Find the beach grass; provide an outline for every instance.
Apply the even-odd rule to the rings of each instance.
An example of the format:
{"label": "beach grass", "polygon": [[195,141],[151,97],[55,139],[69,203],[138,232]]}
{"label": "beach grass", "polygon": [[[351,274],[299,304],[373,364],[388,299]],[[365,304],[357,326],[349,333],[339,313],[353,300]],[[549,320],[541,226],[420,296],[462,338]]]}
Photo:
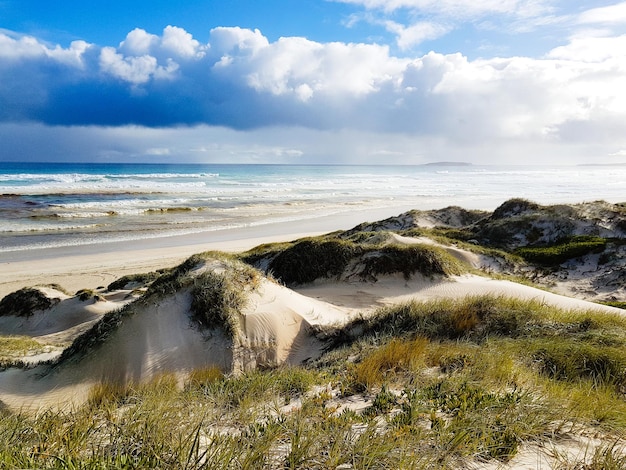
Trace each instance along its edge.
{"label": "beach grass", "polygon": [[33,355],[45,352],[49,350],[49,346],[29,336],[17,335],[0,335],[0,369],[11,367],[25,367],[23,359],[26,356]]}
{"label": "beach grass", "polygon": [[[622,317],[586,312],[568,312],[536,303],[500,298],[481,297],[458,301],[415,303],[381,309],[371,320],[359,322],[360,335],[337,345],[308,366],[274,368],[229,375],[214,367],[189,372],[182,387],[178,377],[166,374],[140,384],[96,384],[86,404],[72,409],[31,414],[0,411],[0,466],[11,468],[303,468],[460,468],[470,462],[508,462],[534,445],[565,446],[576,432],[601,436],[603,444],[590,448],[585,457],[577,460],[565,453],[556,460],[565,468],[625,468],[624,448],[619,444],[626,435],[626,401],[623,394],[624,361],[620,353],[626,343],[626,323]],[[363,405],[355,411],[349,405],[357,401]]]}
{"label": "beach grass", "polygon": [[553,244],[542,246],[528,246],[517,248],[515,253],[529,262],[543,266],[557,266],[570,259],[580,257],[588,254],[601,253],[605,248],[608,241],[604,238],[593,236],[583,236],[579,235],[562,239]]}
{"label": "beach grass", "polygon": [[[143,383],[99,383],[94,385],[85,404],[68,409],[26,413],[0,408],[0,468],[55,468],[376,469],[380,468],[453,469],[485,464],[504,466],[531,449],[550,449],[557,469],[626,469],[626,358],[626,320],[623,316],[580,310],[564,310],[535,301],[486,296],[389,305],[362,316],[328,335],[325,353],[301,366],[266,368],[234,373],[213,366],[155,377]],[[289,242],[263,245],[239,255],[210,252],[195,255],[173,269],[120,279],[108,290],[122,289],[137,283],[147,288],[142,298],[106,316],[64,352],[58,364],[101,343],[137,307],[183,291],[190,296],[192,318],[204,328],[219,328],[233,340],[241,330],[239,314],[262,279],[262,272],[289,286],[349,276],[362,280],[397,273],[408,279],[415,275],[443,277],[466,272],[467,268],[439,246],[393,244],[390,232],[346,231]],[[553,264],[583,254],[596,253],[606,245],[596,237],[573,237],[549,245],[509,249],[474,247],[511,263]],[[493,215],[498,220],[540,207],[526,200],[512,200]],[[450,229],[440,233],[441,241],[462,240],[463,247],[474,246],[469,231]],[[580,436],[591,436],[584,453],[574,456],[564,449]]]}
{"label": "beach grass", "polygon": [[384,244],[380,233],[376,233],[375,243],[371,241],[372,233],[358,232],[353,234],[337,233],[285,243],[263,245],[240,255],[242,260],[258,268],[287,285],[300,285],[313,282],[319,279],[336,279],[347,275],[364,280],[370,280],[382,275],[400,273],[407,279],[417,274],[429,277],[459,274],[468,268],[444,250],[435,246],[419,244],[412,245]]}
{"label": "beach grass", "polygon": [[10,316],[27,317],[33,315],[34,312],[48,309],[58,303],[59,299],[51,299],[44,294],[40,289],[34,288],[24,288],[9,294],[0,300],[0,316]]}

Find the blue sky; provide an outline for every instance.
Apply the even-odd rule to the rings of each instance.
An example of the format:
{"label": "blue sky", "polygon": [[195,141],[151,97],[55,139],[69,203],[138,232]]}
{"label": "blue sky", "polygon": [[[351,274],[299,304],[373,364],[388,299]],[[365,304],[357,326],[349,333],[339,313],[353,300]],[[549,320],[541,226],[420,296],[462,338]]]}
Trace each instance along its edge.
{"label": "blue sky", "polygon": [[421,163],[440,160],[456,160],[480,163],[624,163],[626,157],[626,2],[594,0],[241,0],[223,1],[47,2],[36,0],[0,0],[0,161],[70,161],[338,163]]}

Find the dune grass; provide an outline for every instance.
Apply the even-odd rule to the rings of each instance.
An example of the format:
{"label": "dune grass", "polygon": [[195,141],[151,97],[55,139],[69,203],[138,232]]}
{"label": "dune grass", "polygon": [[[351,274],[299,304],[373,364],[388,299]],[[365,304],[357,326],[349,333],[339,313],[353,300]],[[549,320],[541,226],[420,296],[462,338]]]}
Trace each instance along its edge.
{"label": "dune grass", "polygon": [[49,350],[49,346],[37,340],[27,336],[15,335],[0,335],[0,370],[10,367],[24,367],[28,364],[23,360],[24,356],[33,355],[45,352]]}
{"label": "dune grass", "polygon": [[557,266],[570,259],[575,258],[594,253],[600,253],[605,249],[607,242],[605,238],[590,236],[575,236],[562,239],[553,244],[545,246],[529,246],[517,248],[514,253],[524,258],[528,262],[543,266]]}
{"label": "dune grass", "polygon": [[[626,459],[621,439],[626,438],[626,320],[621,316],[557,309],[537,302],[485,296],[454,300],[415,302],[382,308],[372,315],[356,320],[331,337],[326,354],[306,366],[251,371],[235,376],[214,367],[190,371],[184,379],[166,374],[144,384],[96,384],[86,404],[75,409],[27,414],[0,409],[0,468],[118,468],[211,469],[462,468],[471,463],[493,461],[505,464],[530,445],[550,445],[567,440],[570,434],[583,431],[597,436],[606,444],[590,450],[584,462],[564,456],[556,459],[563,469],[626,469]],[[150,284],[140,303],[187,289],[191,296],[191,311],[202,326],[222,329],[233,338],[240,329],[238,314],[246,303],[246,295],[260,283],[260,273],[236,258],[262,268],[289,285],[340,276],[349,267],[362,278],[398,272],[409,278],[417,273],[427,276],[457,274],[464,268],[443,250],[423,245],[382,245],[380,236],[361,232],[346,238],[335,235],[259,247],[238,257],[212,253],[195,255],[177,267],[142,281]],[[131,305],[105,316],[89,333],[80,337],[61,357],[66,359],[103,341],[135,307]],[[363,410],[353,411],[348,404],[361,401]],[[213,259],[218,269],[202,270]]]}
{"label": "dune grass", "polygon": [[48,309],[58,303],[59,299],[52,299],[48,297],[40,290],[36,288],[24,288],[9,294],[0,300],[0,316],[19,316],[24,317],[31,316],[35,311]]}
{"label": "dune grass", "polygon": [[236,265],[234,264],[222,272],[207,271],[195,277],[192,281],[191,294],[192,298],[191,311],[196,319],[206,328],[221,328],[229,337],[234,338],[240,330],[239,315],[246,303],[247,293],[255,289],[260,281],[260,276],[256,270],[242,263]]}
{"label": "dune grass", "polygon": [[243,261],[259,268],[287,285],[299,285],[312,282],[319,279],[336,279],[343,275],[349,274],[360,279],[371,279],[381,275],[400,273],[407,279],[416,274],[427,276],[459,274],[465,270],[459,261],[440,248],[428,245],[417,245],[380,244],[381,233],[374,234],[377,241],[372,243],[372,232],[358,232],[351,235],[334,234],[299,240],[289,243],[274,244],[261,246],[240,255]]}
{"label": "dune grass", "polygon": [[[353,468],[464,468],[470,462],[496,461],[505,464],[531,444],[553,446],[568,442],[568,435],[582,431],[603,439],[604,444],[588,450],[584,462],[565,455],[556,459],[561,468],[626,468],[622,438],[626,437],[626,402],[620,379],[625,365],[619,354],[626,344],[626,321],[623,317],[587,312],[563,311],[534,302],[485,297],[464,300],[415,303],[381,309],[373,318],[350,325],[360,332],[307,366],[257,370],[233,376],[213,367],[190,372],[181,387],[179,377],[162,375],[145,384],[98,384],[86,404],[76,409],[32,415],[0,411],[0,468],[173,468],[258,469],[287,468],[302,469]],[[360,399],[366,408],[354,412],[346,405]]]}
{"label": "dune grass", "polygon": [[165,271],[154,271],[154,272],[126,275],[110,283],[107,287],[107,291],[112,291],[124,289],[129,285],[139,285],[143,286],[147,285],[158,278]]}

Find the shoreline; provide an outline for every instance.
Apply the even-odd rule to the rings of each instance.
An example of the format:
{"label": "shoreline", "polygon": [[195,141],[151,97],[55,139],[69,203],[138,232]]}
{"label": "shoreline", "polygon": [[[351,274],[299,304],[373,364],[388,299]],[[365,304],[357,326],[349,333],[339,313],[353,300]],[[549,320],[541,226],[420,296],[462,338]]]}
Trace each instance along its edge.
{"label": "shoreline", "polygon": [[395,216],[413,208],[404,206],[396,206],[372,210],[363,210],[317,217],[296,222],[283,222],[181,235],[147,239],[38,249],[2,253],[0,264],[0,299],[21,288],[49,284],[58,284],[71,293],[84,289],[94,289],[108,284],[124,275],[148,272],[177,265],[193,254],[209,251],[241,252],[265,243],[288,241],[308,236],[317,236],[337,230],[346,230],[364,222]]}

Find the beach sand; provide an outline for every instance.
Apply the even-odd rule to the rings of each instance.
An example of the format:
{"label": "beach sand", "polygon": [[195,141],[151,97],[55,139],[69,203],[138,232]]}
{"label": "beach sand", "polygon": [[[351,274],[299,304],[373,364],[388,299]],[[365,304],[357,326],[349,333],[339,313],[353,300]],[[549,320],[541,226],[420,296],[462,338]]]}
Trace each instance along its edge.
{"label": "beach sand", "polygon": [[[71,410],[87,401],[95,385],[103,383],[142,383],[166,374],[175,375],[183,384],[192,371],[212,367],[234,374],[259,368],[300,364],[323,354],[328,332],[374,312],[379,308],[411,301],[428,301],[438,299],[460,299],[485,295],[530,300],[568,310],[593,310],[608,314],[625,315],[622,310],[504,280],[500,280],[476,274],[481,268],[490,268],[492,259],[454,246],[443,246],[428,238],[390,235],[385,242],[397,245],[427,244],[439,246],[470,268],[470,273],[445,277],[425,277],[418,273],[408,278],[400,273],[381,275],[375,279],[363,280],[349,270],[336,279],[324,279],[291,289],[265,276],[260,276],[254,287],[244,286],[247,301],[238,314],[238,329],[232,336],[220,329],[200,329],[192,313],[192,290],[185,288],[159,296],[146,296],[131,306],[132,314],[120,318],[115,328],[105,333],[97,346],[90,345],[55,368],[39,362],[58,358],[75,339],[95,325],[109,312],[114,312],[140,296],[131,286],[112,292],[101,288],[122,276],[175,267],[192,255],[208,251],[241,252],[265,243],[288,241],[354,227],[359,222],[379,220],[402,213],[400,209],[373,213],[358,213],[314,219],[301,224],[285,223],[167,238],[48,249],[10,253],[0,261],[0,298],[25,287],[36,286],[50,299],[56,299],[52,307],[26,316],[0,315],[0,335],[23,335],[45,344],[45,349],[19,358],[32,366],[24,368],[10,367],[0,373],[0,405],[14,411]],[[486,463],[478,468],[532,468],[552,465],[555,461],[550,451],[531,443],[524,446],[508,465]],[[206,273],[239,272],[235,262],[208,257],[186,274],[198,278]],[[587,450],[603,443],[592,443],[582,435],[575,437],[559,447],[559,452],[584,460]],[[372,404],[363,394],[337,401],[337,406],[362,410]],[[63,292],[50,284],[57,284],[70,294],[83,289],[94,289],[98,293],[86,300]]]}
{"label": "beach sand", "polygon": [[124,275],[149,272],[159,269],[175,266],[193,254],[208,251],[241,252],[264,243],[294,240],[306,236],[313,236],[337,230],[345,230],[365,221],[373,221],[397,215],[412,208],[408,207],[391,207],[384,209],[343,213],[294,222],[284,222],[226,230],[209,231],[195,234],[148,239],[11,252],[0,253],[0,298],[23,287],[56,283],[71,293],[84,289],[105,286]]}
{"label": "beach sand", "polygon": [[[366,315],[380,307],[404,302],[486,295],[512,297],[536,301],[569,310],[594,310],[623,315],[623,310],[548,292],[516,283],[470,274],[445,278],[426,278],[416,274],[410,280],[398,273],[379,277],[373,281],[346,279],[311,283],[292,290],[263,276],[257,289],[249,293],[246,307],[240,314],[240,331],[231,339],[214,330],[209,335],[192,326],[190,292],[184,290],[156,301],[143,302],[97,351],[72,365],[39,379],[37,368],[27,371],[12,369],[0,373],[0,400],[6,405],[17,408],[56,405],[68,401],[83,401],[90,386],[102,380],[143,381],[162,373],[187,373],[194,369],[214,365],[235,371],[276,364],[297,364],[320,355],[322,343],[316,332],[344,325],[358,315]],[[193,254],[209,251],[241,252],[264,243],[286,241],[353,227],[358,222],[377,220],[401,212],[388,210],[382,213],[357,213],[311,220],[302,224],[284,223],[234,230],[139,241],[59,248],[15,253],[0,263],[0,298],[23,287],[56,284],[71,294],[81,289],[98,289],[127,274],[143,273],[176,266]],[[124,296],[131,292],[110,292],[100,288],[101,298],[84,301],[57,291],[50,296],[60,299],[52,308],[25,318],[6,316],[0,319],[0,334],[23,334],[52,346],[49,356],[59,355],[64,347],[108,312],[116,310],[132,299]],[[444,247],[453,257],[477,269],[489,262],[478,255],[456,247]],[[219,272],[233,268],[218,261],[208,261],[194,271],[196,276],[205,271]],[[396,244],[437,243],[424,237],[413,238],[393,235],[390,242]],[[26,358],[30,362],[47,357]]]}

